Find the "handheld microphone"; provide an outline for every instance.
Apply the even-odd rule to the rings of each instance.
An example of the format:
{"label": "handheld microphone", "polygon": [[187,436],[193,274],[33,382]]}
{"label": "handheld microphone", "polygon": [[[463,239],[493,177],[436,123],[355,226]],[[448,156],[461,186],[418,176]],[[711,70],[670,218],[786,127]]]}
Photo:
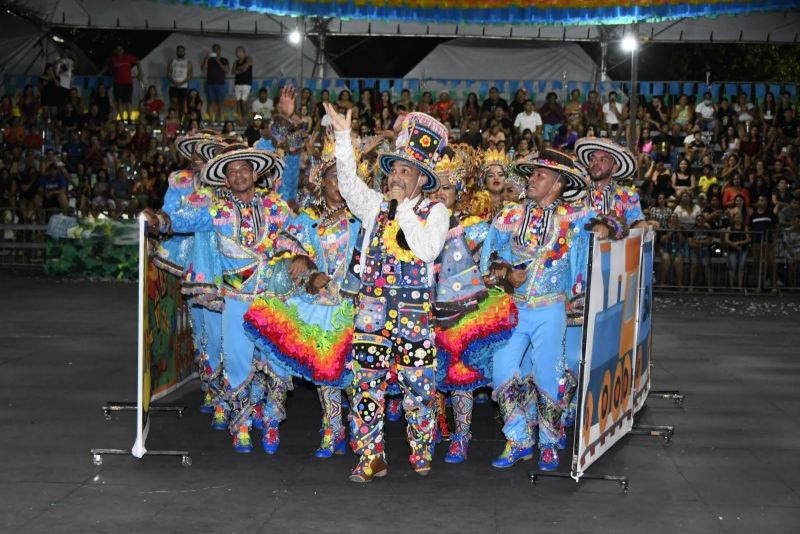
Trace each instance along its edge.
{"label": "handheld microphone", "polygon": [[398,202],[396,199],[392,199],[389,204],[388,211],[388,219],[392,222],[395,218]]}

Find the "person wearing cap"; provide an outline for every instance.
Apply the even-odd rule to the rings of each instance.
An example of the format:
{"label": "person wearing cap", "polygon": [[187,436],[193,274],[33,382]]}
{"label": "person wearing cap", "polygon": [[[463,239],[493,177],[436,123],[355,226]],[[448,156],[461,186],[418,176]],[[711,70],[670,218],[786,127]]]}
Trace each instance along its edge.
{"label": "person wearing cap", "polygon": [[[440,439],[450,439],[450,445],[444,461],[448,463],[460,463],[466,460],[471,436],[471,425],[474,390],[491,384],[491,358],[493,353],[508,340],[516,323],[516,308],[509,296],[499,289],[487,290],[473,255],[484,239],[479,233],[470,235],[466,230],[484,226],[488,233],[488,225],[478,217],[458,212],[457,207],[459,198],[465,188],[464,177],[473,165],[469,146],[457,146],[451,152],[452,158],[447,154],[436,164],[436,172],[440,180],[440,186],[428,195],[447,207],[450,214],[450,226],[445,244],[436,264],[437,281],[434,305],[437,357],[437,424]],[[455,432],[450,436],[445,415],[445,392],[451,392],[451,402],[455,423]]]}
{"label": "person wearing cap", "polygon": [[584,232],[581,223],[586,211],[577,201],[584,192],[586,184],[581,170],[570,156],[547,148],[540,156],[527,158],[516,163],[513,171],[528,179],[527,202],[504,208],[494,220],[481,257],[481,270],[498,284],[510,288],[519,311],[519,322],[507,345],[493,355],[493,397],[498,403],[504,425],[503,430],[507,440],[504,450],[492,463],[493,467],[506,468],[518,461],[532,459],[537,441],[540,449],[539,469],[554,470],[559,462],[558,451],[562,435],[561,415],[564,380],[564,361],[563,344],[566,327],[566,303],[576,259],[581,255],[575,250],[576,236]]}
{"label": "person wearing cap", "polygon": [[407,436],[411,449],[410,462],[417,473],[424,476],[429,473],[434,439],[435,355],[431,311],[435,282],[434,263],[443,249],[449,228],[449,216],[445,206],[424,198],[423,193],[438,188],[438,179],[434,169],[447,143],[447,129],[440,123],[424,113],[410,113],[405,116],[396,138],[395,151],[378,155],[378,165],[388,178],[388,199],[358,179],[350,134],[350,111],[343,119],[330,105],[326,105],[326,113],[331,116],[336,138],[335,152],[340,191],[352,212],[362,221],[364,238],[352,268],[362,283],[356,298],[357,308],[353,341],[354,400],[352,424],[353,439],[362,456],[349,478],[355,482],[368,482],[387,473],[383,433],[384,395],[390,370],[396,374],[404,398],[403,402],[407,423]]}
{"label": "person wearing cap", "polygon": [[275,359],[295,376],[305,379],[316,385],[322,408],[321,442],[315,454],[319,459],[344,454],[346,448],[345,429],[342,421],[341,390],[352,385],[352,373],[349,368],[355,311],[348,286],[348,267],[355,251],[361,224],[348,209],[338,189],[336,162],[334,156],[334,141],[332,137],[324,144],[320,161],[311,168],[309,180],[313,188],[314,202],[287,223],[285,230],[316,258],[315,265],[303,274],[294,293],[284,302],[278,298],[257,298],[245,316],[245,329],[259,350]]}
{"label": "person wearing cap", "polygon": [[273,153],[231,145],[209,161],[199,176],[205,186],[191,193],[177,209],[168,211],[166,223],[176,232],[215,231],[217,240],[217,254],[222,266],[221,284],[224,301],[222,313],[222,350],[224,397],[221,403],[228,419],[228,429],[233,436],[233,447],[236,452],[251,452],[250,431],[255,413],[255,405],[263,399],[264,404],[261,425],[263,429],[262,445],[266,453],[275,454],[279,443],[278,425],[285,417],[285,398],[291,386],[291,377],[285,369],[271,365],[261,352],[256,352],[253,342],[245,335],[243,318],[251,303],[258,296],[286,296],[291,290],[293,276],[302,271],[310,260],[305,249],[281,232],[292,214],[285,201],[273,191],[256,187],[257,178],[268,175],[272,184],[278,180],[283,169],[283,161]]}
{"label": "person wearing cap", "polygon": [[[214,414],[212,428],[227,428],[225,417],[217,409],[221,395],[221,311],[222,301],[216,281],[221,274],[221,265],[216,254],[216,238],[213,231],[198,232],[191,234],[173,234],[167,224],[159,224],[160,231],[166,238],[161,240],[152,260],[155,266],[181,278],[181,291],[187,298],[203,398],[200,407],[201,412]],[[179,137],[175,144],[177,151],[187,160],[191,162],[191,168],[176,171],[170,174],[162,211],[150,212],[161,222],[165,221],[164,214],[178,209],[188,196],[200,188],[200,173],[205,165],[223,146],[216,132],[209,130],[202,130]]]}

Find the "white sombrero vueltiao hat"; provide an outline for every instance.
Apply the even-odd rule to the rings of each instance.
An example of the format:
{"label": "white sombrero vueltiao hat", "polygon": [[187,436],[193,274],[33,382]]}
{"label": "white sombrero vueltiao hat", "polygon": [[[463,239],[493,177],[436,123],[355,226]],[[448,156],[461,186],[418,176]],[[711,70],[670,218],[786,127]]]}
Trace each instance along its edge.
{"label": "white sombrero vueltiao hat", "polygon": [[[218,147],[223,147],[223,143],[219,137],[218,133],[209,129],[205,129],[191,132],[177,138],[175,142],[176,149],[186,160],[191,160],[193,154],[196,146],[200,142],[209,143],[209,147],[215,143]],[[210,158],[206,159],[205,155],[201,152],[201,156],[207,162]]]}
{"label": "white sombrero vueltiao hat", "polygon": [[606,152],[612,155],[619,168],[612,174],[612,178],[619,180],[623,179],[633,174],[636,170],[636,161],[632,153],[626,148],[610,140],[592,137],[592,138],[587,137],[578,140],[575,144],[575,151],[579,162],[588,168],[592,153],[598,150]]}
{"label": "white sombrero vueltiao hat", "polygon": [[583,168],[569,155],[554,149],[546,149],[537,155],[520,160],[511,166],[513,172],[525,177],[529,177],[535,169],[541,167],[553,170],[564,176],[567,182],[562,192],[562,198],[570,202],[578,200],[584,196],[589,183],[587,174]]}
{"label": "white sombrero vueltiao hat", "polygon": [[201,182],[207,185],[216,187],[225,186],[225,169],[228,164],[235,161],[247,161],[252,165],[255,176],[260,177],[271,173],[270,183],[273,183],[281,177],[284,167],[284,162],[277,154],[268,151],[250,148],[242,148],[242,145],[230,145],[208,162],[201,172],[200,178]]}

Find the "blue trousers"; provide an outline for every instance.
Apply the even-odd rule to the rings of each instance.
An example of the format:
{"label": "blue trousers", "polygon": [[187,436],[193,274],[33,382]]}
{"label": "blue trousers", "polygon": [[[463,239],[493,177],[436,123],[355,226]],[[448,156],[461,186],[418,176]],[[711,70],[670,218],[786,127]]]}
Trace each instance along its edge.
{"label": "blue trousers", "polygon": [[566,325],[566,314],[564,302],[554,304],[535,308],[520,307],[518,324],[507,345],[495,353],[493,365],[495,398],[498,402],[504,421],[503,431],[509,441],[528,446],[536,440],[535,427],[539,426],[538,437],[541,444],[553,444],[560,438],[561,424],[561,409],[559,404],[565,381],[564,340]]}

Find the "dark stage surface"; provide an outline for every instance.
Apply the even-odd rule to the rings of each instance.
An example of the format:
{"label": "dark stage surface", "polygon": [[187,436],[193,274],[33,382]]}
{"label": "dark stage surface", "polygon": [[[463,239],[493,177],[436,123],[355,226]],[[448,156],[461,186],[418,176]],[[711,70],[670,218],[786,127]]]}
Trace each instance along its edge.
{"label": "dark stage surface", "polygon": [[362,487],[346,480],[356,460],[352,454],[323,461],[312,456],[318,442],[319,408],[315,390],[300,384],[290,396],[280,451],[271,458],[258,449],[250,455],[233,454],[227,434],[209,430],[210,417],[197,412],[200,391],[196,382],[168,399],[188,404],[182,420],[171,414],[154,414],[147,448],[187,448],[194,466],[184,469],[176,458],[105,457],[102,467],[91,464],[90,447],[131,447],[135,436],[134,413],[122,413],[105,422],[100,406],[107,400],[136,400],[136,287],[131,284],[72,282],[0,274],[2,317],[0,324],[0,532],[237,532],[504,533],[715,532],[800,533],[800,315],[796,301],[763,300],[761,305],[734,305],[718,297],[688,303],[672,298],[655,303],[654,388],[679,389],[687,396],[682,409],[665,400],[649,399],[640,423],[676,425],[673,444],[666,447],[656,438],[628,436],[588,472],[629,475],[631,492],[624,496],[616,483],[543,478],[533,487],[526,474],[535,465],[528,461],[502,471],[488,465],[503,445],[492,405],[476,406],[473,443],[467,463],[449,466],[443,462],[446,444],[438,447],[431,475],[422,480],[409,467],[402,423],[388,423],[389,476]]}

